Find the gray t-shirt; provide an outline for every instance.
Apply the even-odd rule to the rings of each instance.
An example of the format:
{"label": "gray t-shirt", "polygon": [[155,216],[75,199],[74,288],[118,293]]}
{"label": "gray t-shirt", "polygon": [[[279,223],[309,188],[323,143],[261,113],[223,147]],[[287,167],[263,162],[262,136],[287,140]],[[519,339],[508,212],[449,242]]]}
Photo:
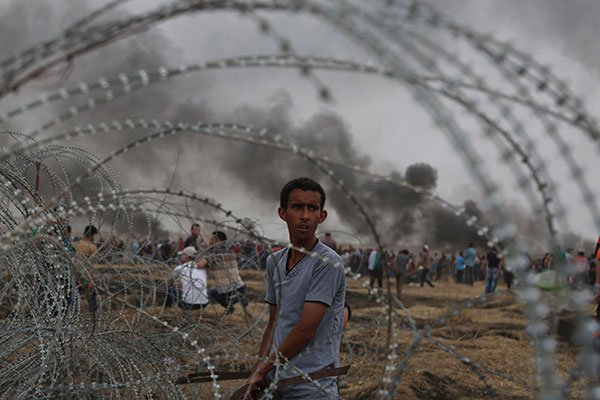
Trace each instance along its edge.
{"label": "gray t-shirt", "polygon": [[[275,253],[267,259],[266,303],[279,306],[279,317],[274,328],[273,351],[277,348],[299,321],[305,301],[320,302],[328,306],[313,338],[304,349],[290,360],[291,364],[307,373],[315,372],[327,368],[339,366],[339,350],[343,321],[346,284],[343,270],[332,265],[337,262],[342,263],[341,257],[330,248],[319,241],[311,251],[317,253],[320,258],[316,258],[309,255],[303,257],[288,274],[285,268],[290,248],[285,248]],[[279,389],[284,399],[327,399],[328,397],[312,384],[307,382]],[[329,397],[337,398],[337,377],[327,377],[318,381],[330,395]],[[291,367],[282,367],[277,378],[282,379],[300,375],[298,371]],[[329,259],[330,263],[320,260],[325,257]],[[274,374],[272,371],[268,378],[273,379]]]}

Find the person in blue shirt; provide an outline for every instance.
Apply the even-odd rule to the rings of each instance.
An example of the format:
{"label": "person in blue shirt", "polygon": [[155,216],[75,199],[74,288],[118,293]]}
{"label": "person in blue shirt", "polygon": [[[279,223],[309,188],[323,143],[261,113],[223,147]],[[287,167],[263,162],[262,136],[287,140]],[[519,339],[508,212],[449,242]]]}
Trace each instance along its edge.
{"label": "person in blue shirt", "polygon": [[463,252],[460,252],[458,257],[457,258],[456,263],[457,269],[456,282],[458,283],[462,283],[462,279],[465,268],[465,260],[463,256]]}
{"label": "person in blue shirt", "polygon": [[474,279],[473,271],[475,265],[475,261],[477,254],[473,246],[473,243],[469,243],[469,248],[466,250],[464,258],[465,258],[466,270],[466,274],[465,279],[467,284],[473,285]]}

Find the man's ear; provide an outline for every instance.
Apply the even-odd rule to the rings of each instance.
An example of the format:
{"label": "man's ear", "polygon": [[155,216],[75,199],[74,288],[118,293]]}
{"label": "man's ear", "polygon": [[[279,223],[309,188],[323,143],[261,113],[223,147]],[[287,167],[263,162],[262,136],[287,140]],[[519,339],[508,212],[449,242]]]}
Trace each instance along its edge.
{"label": "man's ear", "polygon": [[278,210],[278,214],[281,219],[286,222],[287,222],[287,215],[286,211],[283,207],[279,207]]}
{"label": "man's ear", "polygon": [[326,210],[322,210],[320,213],[320,217],[319,224],[323,223],[326,220],[327,216],[328,215]]}

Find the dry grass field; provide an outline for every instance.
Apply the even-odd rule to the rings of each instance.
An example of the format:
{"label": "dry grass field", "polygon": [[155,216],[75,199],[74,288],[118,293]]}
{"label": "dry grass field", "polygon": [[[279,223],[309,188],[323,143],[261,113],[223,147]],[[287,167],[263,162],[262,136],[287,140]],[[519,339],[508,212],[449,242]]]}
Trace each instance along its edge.
{"label": "dry grass field", "polygon": [[[515,293],[506,291],[503,283],[499,284],[502,293],[452,315],[451,311],[469,299],[474,299],[484,291],[483,281],[471,286],[435,281],[435,288],[406,285],[403,290],[402,300],[420,331],[443,315],[448,315],[444,323],[433,329],[431,336],[483,368],[475,369],[440,347],[434,341],[425,339],[411,358],[394,395],[398,399],[527,399],[535,397],[537,390],[532,345],[525,331],[527,323]],[[111,320],[109,326],[116,327],[125,324],[161,342],[162,351],[181,365],[180,375],[197,372],[202,364],[179,335],[186,331],[213,354],[212,365],[223,371],[251,369],[268,315],[264,299],[263,271],[241,271],[248,288],[249,305],[245,312],[238,304],[234,312],[226,315],[219,304],[211,304],[203,310],[184,311],[176,307],[164,308],[160,292],[140,306],[139,291],[132,285],[126,296],[113,296],[110,309],[102,318]],[[389,353],[386,345],[387,335],[384,309],[369,295],[362,281],[347,278],[347,302],[352,306],[352,318],[345,334],[341,365],[351,364],[350,373],[340,379],[341,396],[346,399],[374,399],[380,384],[385,360]],[[578,365],[580,348],[570,343],[570,332],[574,325],[574,317],[564,309],[560,314],[557,336],[558,344],[555,369],[567,382],[569,369]],[[117,277],[120,281],[155,287],[168,275],[168,267],[155,265],[146,270],[127,265],[111,266],[96,266],[105,277]],[[394,364],[396,368],[405,357],[405,353],[415,338],[405,316],[396,316],[397,327],[398,358]],[[212,382],[180,385],[181,393],[193,398],[208,399],[215,398]],[[219,381],[220,391],[226,397],[243,384],[243,380]],[[570,399],[584,398],[585,379],[581,378],[571,386]],[[154,388],[152,396],[162,397]],[[594,307],[590,304],[590,316]],[[165,320],[169,326],[162,326]]]}
{"label": "dry grass field", "polygon": [[[536,381],[532,362],[533,350],[525,330],[526,320],[514,293],[503,290],[501,294],[448,318],[445,324],[433,330],[433,337],[442,339],[445,346],[452,346],[459,353],[481,366],[528,384],[530,388],[485,370],[477,371],[440,348],[434,342],[425,340],[417,350],[396,391],[396,399],[485,399],[489,398],[510,399],[529,399],[535,396]],[[384,310],[368,294],[361,282],[348,279],[347,300],[354,312],[345,336],[341,364],[351,363],[350,373],[341,379],[341,396],[348,399],[374,399],[381,379],[384,359],[387,355]],[[412,284],[403,289],[403,301],[419,329],[436,321],[439,316],[447,314],[467,299],[476,297],[484,291],[483,282],[478,282],[473,286],[461,285],[450,282],[436,282],[436,288],[422,287]],[[569,343],[568,337],[572,319],[566,311],[561,314],[556,369],[567,381],[568,369],[577,365],[579,348]],[[222,316],[222,309],[211,305],[203,314],[204,324],[214,323],[225,329],[230,328],[237,332],[249,322],[239,307],[233,314]],[[250,314],[258,316],[264,311],[262,277],[258,271],[244,271],[243,277],[248,286],[249,296],[253,300],[248,308]],[[251,355],[257,350],[262,326],[256,326],[241,341],[239,348]],[[414,337],[412,331],[403,323],[398,332],[399,355],[401,360]],[[571,399],[583,398],[583,379],[572,386]],[[232,389],[244,381],[223,382],[223,386]],[[205,383],[207,399],[211,397],[211,383]]]}

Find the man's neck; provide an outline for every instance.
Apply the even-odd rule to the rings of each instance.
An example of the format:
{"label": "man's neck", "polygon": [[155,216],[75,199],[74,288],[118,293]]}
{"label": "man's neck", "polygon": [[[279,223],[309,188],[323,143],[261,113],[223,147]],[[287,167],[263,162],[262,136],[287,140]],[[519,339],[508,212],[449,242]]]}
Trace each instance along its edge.
{"label": "man's neck", "polygon": [[295,248],[301,248],[306,249],[304,250],[309,251],[314,248],[318,241],[317,237],[313,237],[311,240],[304,242],[298,242],[292,241],[292,245],[295,246],[291,250],[290,256],[288,258],[288,262],[287,269],[290,270],[307,254],[297,250]]}
{"label": "man's neck", "polygon": [[[310,250],[311,249],[317,244],[318,240],[316,236],[311,237],[313,238],[303,241],[301,241],[291,240],[291,244],[296,248],[302,248],[306,250]],[[303,253],[298,252],[298,253],[303,254]]]}

